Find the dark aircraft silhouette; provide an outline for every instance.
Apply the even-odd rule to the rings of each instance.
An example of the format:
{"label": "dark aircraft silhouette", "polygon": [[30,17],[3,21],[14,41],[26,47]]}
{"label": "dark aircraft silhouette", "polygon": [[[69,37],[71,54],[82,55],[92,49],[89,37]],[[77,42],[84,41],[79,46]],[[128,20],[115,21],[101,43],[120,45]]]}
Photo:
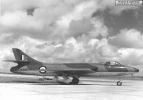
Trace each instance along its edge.
{"label": "dark aircraft silhouette", "polygon": [[[50,76],[54,76],[53,80],[57,80],[55,81],[62,84],[78,84],[79,82],[79,78],[83,76],[87,76],[89,77],[94,76],[95,78],[96,74],[97,73],[98,73],[102,76],[103,74],[104,76],[108,75],[112,76],[117,75],[115,76],[131,74],[138,72],[140,71],[136,68],[124,65],[119,63],[120,62],[112,61],[104,63],[44,63],[36,60],[32,58],[19,49],[15,48],[14,48],[12,49],[16,60],[6,60],[12,62],[17,63],[17,66],[15,66],[10,69],[11,72],[18,74],[35,75]],[[117,81],[117,85],[120,86],[122,85],[122,83],[121,81]]]}

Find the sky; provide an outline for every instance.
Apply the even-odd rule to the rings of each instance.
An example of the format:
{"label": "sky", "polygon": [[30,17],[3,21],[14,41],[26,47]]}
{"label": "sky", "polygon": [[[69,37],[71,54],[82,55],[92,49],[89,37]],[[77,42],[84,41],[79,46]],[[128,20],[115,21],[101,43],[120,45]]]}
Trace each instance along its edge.
{"label": "sky", "polygon": [[111,60],[115,60],[120,62],[124,64],[133,65],[143,65],[143,6],[115,6],[115,0],[1,0],[0,11],[1,11],[0,16],[0,69],[8,69],[11,64],[3,62],[2,60],[7,59],[14,59],[11,48],[18,48],[22,50],[34,58],[41,61],[46,62],[52,63],[57,62],[86,62],[90,63],[99,62],[103,62]]}

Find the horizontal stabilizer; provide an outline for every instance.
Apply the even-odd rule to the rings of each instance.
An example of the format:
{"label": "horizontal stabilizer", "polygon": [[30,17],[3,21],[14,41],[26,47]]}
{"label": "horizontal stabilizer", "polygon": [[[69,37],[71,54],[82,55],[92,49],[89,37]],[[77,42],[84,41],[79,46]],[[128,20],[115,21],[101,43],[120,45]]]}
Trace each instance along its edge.
{"label": "horizontal stabilizer", "polygon": [[21,63],[30,63],[28,61],[18,60],[2,60],[8,62]]}

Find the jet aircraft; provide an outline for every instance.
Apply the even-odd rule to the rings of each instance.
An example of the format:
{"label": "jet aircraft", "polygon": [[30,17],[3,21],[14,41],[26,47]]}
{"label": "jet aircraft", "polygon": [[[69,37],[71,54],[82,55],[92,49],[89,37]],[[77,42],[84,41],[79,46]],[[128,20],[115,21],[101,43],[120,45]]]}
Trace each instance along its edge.
{"label": "jet aircraft", "polygon": [[[79,78],[83,76],[89,77],[93,76],[94,78],[98,72],[102,77],[102,75],[107,76],[107,75],[114,76],[124,75],[133,74],[140,71],[138,69],[133,67],[121,64],[119,62],[115,61],[111,61],[103,63],[46,63],[38,61],[32,58],[25,53],[21,50],[17,48],[12,48],[13,52],[14,55],[16,60],[5,60],[16,63],[18,64],[10,69],[10,70],[12,73],[30,75],[36,75],[49,76],[53,76],[53,80],[57,80],[55,81],[61,84],[72,84],[77,85],[79,82],[80,81]],[[122,85],[122,81],[118,80],[117,82],[117,86],[121,86]]]}

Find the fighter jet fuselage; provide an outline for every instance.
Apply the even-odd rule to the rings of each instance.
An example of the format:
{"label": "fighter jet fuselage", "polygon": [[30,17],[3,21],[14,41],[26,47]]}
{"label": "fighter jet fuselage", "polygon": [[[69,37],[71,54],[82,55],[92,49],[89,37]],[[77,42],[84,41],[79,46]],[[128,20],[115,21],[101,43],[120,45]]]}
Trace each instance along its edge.
{"label": "fighter jet fuselage", "polygon": [[11,72],[19,74],[42,75],[46,76],[50,75],[55,76],[55,79],[57,79],[57,82],[61,82],[58,79],[59,76],[64,78],[64,80],[69,80],[67,79],[72,78],[70,82],[68,83],[74,84],[78,84],[79,80],[79,77],[84,76],[92,76],[97,75],[97,74],[106,76],[107,75],[123,75],[132,74],[140,71],[136,68],[121,64],[120,63],[115,61],[111,61],[103,63],[44,63],[36,60],[30,57],[26,54],[20,50],[16,48],[13,48],[13,52],[16,60],[13,60],[11,61],[17,63],[17,66],[12,67],[10,70]]}

